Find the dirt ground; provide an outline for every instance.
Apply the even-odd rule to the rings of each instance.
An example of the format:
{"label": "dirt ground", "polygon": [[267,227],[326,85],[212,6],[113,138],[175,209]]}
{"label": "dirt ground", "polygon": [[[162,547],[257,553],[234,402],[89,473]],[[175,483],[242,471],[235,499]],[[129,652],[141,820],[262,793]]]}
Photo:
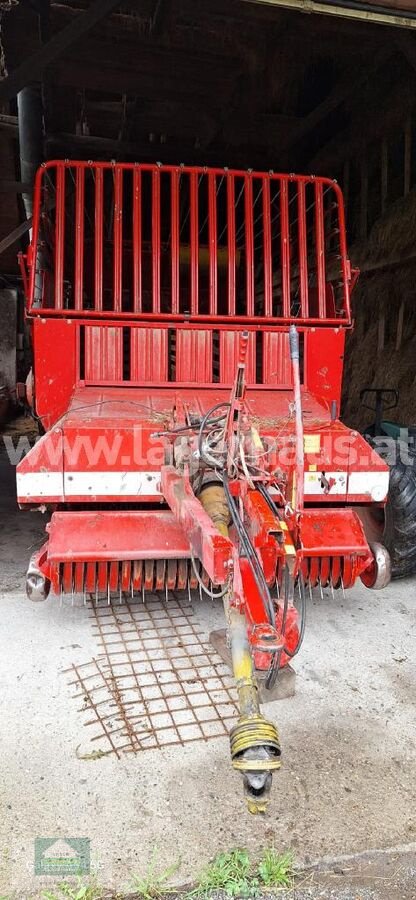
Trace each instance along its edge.
{"label": "dirt ground", "polygon": [[[397,582],[384,592],[369,592],[357,585],[344,599],[341,592],[315,592],[309,605],[305,643],[296,665],[296,696],[263,707],[278,725],[283,749],[283,767],[274,780],[272,800],[266,818],[253,818],[246,812],[240,779],[231,769],[227,736],[119,755],[108,753],[105,741],[93,741],[94,728],[85,724],[89,715],[66,670],[74,666],[88,666],[103,653],[90,608],[49,598],[45,603],[31,604],[24,594],[24,575],[29,556],[42,540],[45,521],[40,513],[18,512],[15,502],[13,469],[3,452],[0,536],[2,627],[0,631],[0,717],[2,733],[0,763],[0,897],[37,895],[45,883],[34,872],[34,842],[36,838],[90,838],[92,872],[105,887],[127,891],[133,873],[144,873],[156,849],[164,866],[180,860],[177,879],[187,885],[195,879],[202,866],[219,851],[244,845],[254,857],[267,845],[282,851],[292,848],[300,866],[321,860],[319,871],[307,872],[293,896],[364,900],[415,898],[416,781],[415,690],[416,582]],[[221,606],[192,599],[193,614],[206,642],[211,629],[224,626]],[[354,855],[389,850],[363,860]]]}

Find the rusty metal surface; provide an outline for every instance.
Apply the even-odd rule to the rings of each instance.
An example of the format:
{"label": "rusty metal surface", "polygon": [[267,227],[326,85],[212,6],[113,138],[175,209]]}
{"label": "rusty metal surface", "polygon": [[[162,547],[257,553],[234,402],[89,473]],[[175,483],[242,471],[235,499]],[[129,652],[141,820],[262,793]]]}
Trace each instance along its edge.
{"label": "rusty metal surface", "polygon": [[91,734],[92,751],[119,756],[127,752],[137,753],[170,745],[180,745],[227,735],[237,714],[235,690],[230,672],[199,626],[191,604],[185,600],[171,600],[166,603],[156,598],[146,604],[130,602],[115,606],[94,606],[91,611],[93,626],[102,652],[90,662],[70,669],[75,697],[82,700],[81,712],[87,713],[85,725]]}

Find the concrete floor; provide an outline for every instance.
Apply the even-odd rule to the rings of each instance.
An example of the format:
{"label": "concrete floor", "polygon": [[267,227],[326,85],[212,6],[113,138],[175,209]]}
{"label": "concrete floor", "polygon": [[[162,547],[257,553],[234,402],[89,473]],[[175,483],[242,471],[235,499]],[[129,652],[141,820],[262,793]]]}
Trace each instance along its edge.
{"label": "concrete floor", "polygon": [[[343,600],[342,593],[315,595],[309,606],[305,644],[295,666],[297,673],[296,697],[265,706],[266,713],[279,725],[285,764],[274,780],[273,800],[266,818],[251,818],[246,811],[239,777],[231,771],[227,738],[117,758],[78,759],[77,748],[85,745],[86,731],[65,670],[73,664],[87,663],[99,652],[88,609],[66,606],[51,598],[43,604],[30,604],[24,593],[24,572],[32,549],[40,544],[45,521],[39,513],[17,512],[14,497],[14,473],[3,452],[0,543],[2,626],[0,633],[0,711],[1,731],[0,776],[0,895],[15,892],[19,898],[41,887],[33,872],[34,837],[90,837],[93,869],[102,885],[127,888],[132,873],[143,873],[156,848],[162,867],[180,859],[179,879],[189,883],[208,859],[222,849],[245,845],[255,855],[263,846],[272,844],[283,851],[292,847],[300,863],[316,858],[413,844],[416,839],[415,803],[416,799],[415,693],[416,581],[400,581],[384,592],[372,593],[357,585]],[[205,631],[222,625],[221,609],[197,601],[196,615]]]}

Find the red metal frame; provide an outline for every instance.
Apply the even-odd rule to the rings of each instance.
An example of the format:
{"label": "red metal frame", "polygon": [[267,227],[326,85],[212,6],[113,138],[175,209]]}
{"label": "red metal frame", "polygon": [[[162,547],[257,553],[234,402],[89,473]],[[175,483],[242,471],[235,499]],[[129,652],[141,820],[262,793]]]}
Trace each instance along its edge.
{"label": "red metal frame", "polygon": [[[240,558],[232,527],[228,538],[220,533],[194,493],[187,467],[196,448],[195,435],[189,434],[187,461],[176,467],[170,438],[152,438],[163,420],[165,428],[188,426],[190,413],[202,415],[216,404],[232,397],[225,442],[234,447],[242,419],[248,424],[255,415],[259,441],[294,436],[294,420],[287,426],[295,386],[298,406],[303,402],[310,418],[304,421],[306,445],[298,432],[297,460],[283,465],[271,454],[260,470],[265,483],[279,471],[288,491],[279,519],[253,487],[237,481],[233,487],[244,511],[248,531],[268,584],[273,585],[288,560],[293,578],[302,570],[312,583],[331,578],[351,584],[373,560],[356,513],[341,507],[322,514],[321,507],[369,500],[365,495],[347,496],[348,473],[384,472],[386,467],[362,439],[335,420],[339,409],[345,329],[351,326],[350,291],[352,276],[346,248],[344,210],[340,187],[331,179],[196,167],[53,161],[43,165],[36,176],[32,247],[29,253],[28,312],[33,326],[36,411],[49,431],[18,467],[18,491],[21,504],[58,503],[63,508],[52,517],[50,543],[38,553],[39,568],[62,590],[88,589],[97,576],[99,590],[130,583],[137,559],[149,562],[146,584],[153,584],[153,561],[198,558],[212,584],[232,583],[233,604],[244,608],[256,665],[266,669],[270,657],[263,647],[282,650],[282,606],[277,611],[275,630],[265,620],[264,599],[247,558]],[[85,447],[74,461],[71,448],[78,438],[99,442],[118,435],[117,457],[103,463],[89,457]],[[341,473],[330,474],[336,463],[324,440],[346,437],[349,449]],[[301,368],[290,358],[287,332],[294,322],[301,340]],[[296,612],[290,608],[286,646],[295,646],[298,637]],[[95,533],[86,536],[95,515],[89,503],[117,504],[118,509],[97,514]],[[144,459],[135,460],[134,437],[139,430]],[[327,494],[318,482],[326,472],[331,476]],[[149,465],[149,453],[157,448],[162,457]],[[352,467],[352,451],[367,455]],[[303,500],[303,476],[313,480]],[[125,503],[143,504],[143,509],[122,510]],[[242,391],[236,393],[236,369],[241,374]],[[337,495],[337,476],[346,479]],[[53,285],[47,272],[53,258]],[[154,506],[161,501],[168,507],[156,512]],[[64,508],[77,503],[79,512]]]}
{"label": "red metal frame", "polygon": [[[70,308],[74,318],[121,318],[173,322],[187,321],[206,323],[217,319],[219,282],[218,253],[221,246],[226,247],[227,279],[227,308],[223,318],[235,315],[246,324],[259,325],[273,314],[273,280],[281,269],[281,313],[273,316],[275,324],[285,325],[295,320],[299,324],[351,325],[350,298],[351,275],[345,240],[345,220],[342,194],[336,182],[323,178],[195,167],[58,161],[48,161],[38,172],[35,183],[32,258],[29,285],[28,308],[30,315],[65,315]],[[112,180],[110,202],[113,208],[113,290],[111,308],[103,308],[103,230],[104,202],[110,176]],[[47,292],[39,299],[35,289],[36,274],[42,269],[42,220],[50,218],[54,258],[54,297]],[[74,298],[64,298],[64,283],[69,264],[67,257],[70,245],[65,212],[73,191],[75,195],[75,253]],[[338,314],[329,316],[326,309],[326,256],[329,252],[335,269],[330,281],[341,286]],[[87,220],[94,221],[94,255],[93,290],[86,290],[84,248]],[[147,239],[151,243],[151,313],[144,308],[143,281],[144,246]],[[190,263],[189,306],[180,313],[180,306],[184,303],[180,264],[184,241],[189,244]],[[206,244],[208,248],[209,269],[208,313],[201,313],[201,253]],[[259,266],[259,252],[262,256],[264,276],[264,313],[256,314],[255,273]],[[171,279],[168,311],[162,305],[162,262],[166,252],[170,258]],[[318,315],[311,313],[308,304],[308,280],[314,272],[318,299]],[[240,304],[243,294],[245,311],[240,315],[237,306],[237,254],[244,267],[243,288],[239,288]],[[161,193],[170,206],[170,234],[162,233]],[[145,224],[146,178],[150,185],[151,228]],[[189,191],[189,209],[185,215],[180,213],[180,199]],[[128,266],[123,254],[129,240],[132,247],[132,261]],[[336,214],[336,227],[329,231],[325,225]],[[291,258],[293,241],[297,243],[297,264]],[[129,308],[124,308],[123,291],[130,292]],[[336,252],[329,249],[335,235],[339,236]],[[299,287],[300,309],[296,308],[296,283]],[[55,204],[51,203],[51,186],[55,193]],[[306,190],[313,199],[306,206]],[[189,225],[189,242],[185,234]],[[245,210],[242,222],[240,208]]]}

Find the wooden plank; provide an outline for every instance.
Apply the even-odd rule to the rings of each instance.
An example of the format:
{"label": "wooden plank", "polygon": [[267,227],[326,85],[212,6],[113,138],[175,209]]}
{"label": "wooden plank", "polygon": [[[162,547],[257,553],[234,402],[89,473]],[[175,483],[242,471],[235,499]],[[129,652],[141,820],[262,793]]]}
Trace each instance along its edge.
{"label": "wooden plank", "polygon": [[0,130],[3,132],[8,133],[12,136],[17,135],[18,131],[18,118],[17,116],[0,113]]}
{"label": "wooden plank", "polygon": [[93,0],[90,6],[44,44],[14,71],[0,82],[0,104],[15,97],[18,92],[29,83],[39,78],[44,69],[54,61],[78,39],[120,4],[120,0]]}
{"label": "wooden plank", "polygon": [[381,147],[381,210],[383,214],[386,207],[388,192],[388,144],[387,139],[383,136]]}
{"label": "wooden plank", "polygon": [[0,242],[0,254],[1,254],[20,239],[23,235],[29,231],[32,226],[32,216],[14,229],[4,238]]}
{"label": "wooden plank", "polygon": [[412,165],[412,120],[411,116],[408,116],[405,123],[404,140],[404,196],[407,196],[411,187]]}
{"label": "wooden plank", "polygon": [[32,186],[28,184],[25,184],[19,181],[1,180],[0,183],[0,193],[13,193],[17,194],[28,193],[32,191]]}
{"label": "wooden plank", "polygon": [[364,148],[362,156],[360,170],[360,177],[361,181],[360,190],[360,224],[359,229],[360,237],[363,241],[367,238],[368,226],[368,165],[366,148],[365,150]]}
{"label": "wooden plank", "polygon": [[374,57],[372,63],[362,70],[356,78],[352,78],[349,71],[322,102],[311,111],[291,132],[287,137],[283,139],[279,148],[280,152],[288,151],[296,145],[301,139],[305,137],[334,110],[338,108],[348,97],[357,95],[368,82],[371,75],[391,57],[391,50],[382,49]]}

